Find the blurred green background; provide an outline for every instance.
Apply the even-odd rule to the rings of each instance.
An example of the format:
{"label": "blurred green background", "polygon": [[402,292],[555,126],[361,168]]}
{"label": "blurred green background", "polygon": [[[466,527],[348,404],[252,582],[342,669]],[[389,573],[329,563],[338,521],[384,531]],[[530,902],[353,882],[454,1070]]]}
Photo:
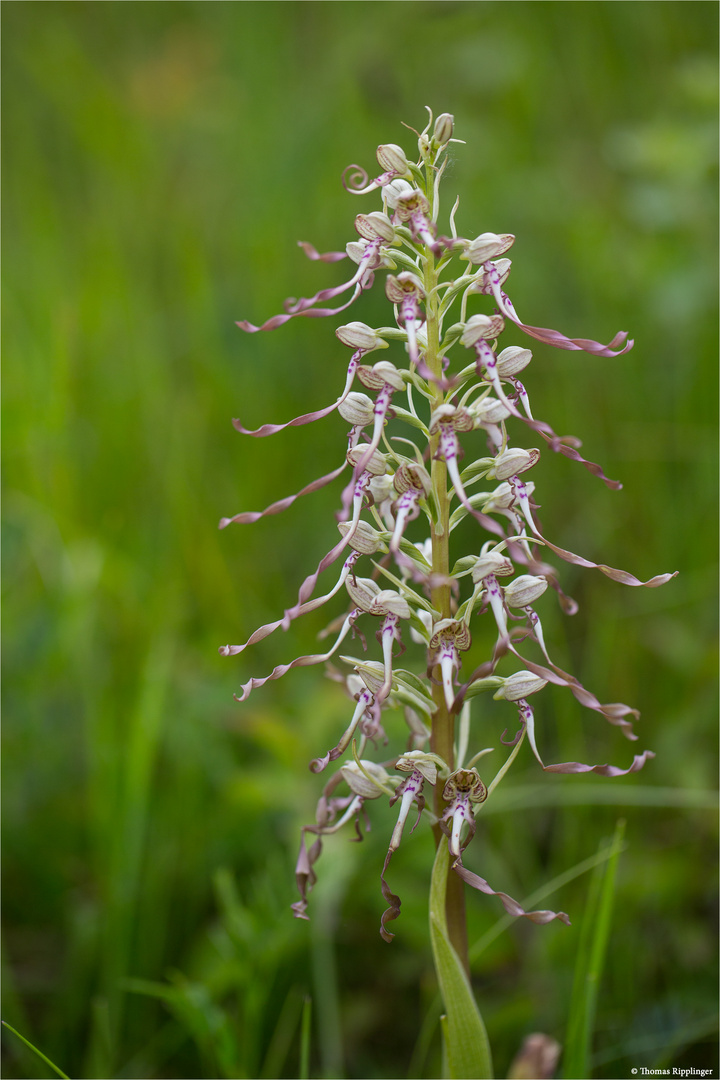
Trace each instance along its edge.
{"label": "blurred green background", "polygon": [[[336,486],[302,500],[283,516],[217,533],[219,516],[263,507],[338,464],[346,425],[337,417],[257,442],[233,432],[232,415],[254,427],[330,403],[341,386],[348,356],[331,331],[347,318],[388,321],[379,295],[332,321],[296,320],[270,335],[243,336],[234,320],[264,321],[283,301],[341,281],[344,268],[306,262],[294,242],[342,250],[357,212],[376,208],[376,198],[346,195],[340,172],[355,160],[373,173],[378,142],[414,143],[402,124],[425,125],[424,105],[454,113],[460,139],[446,192],[460,192],[459,232],[515,232],[510,294],[525,321],[604,341],[626,328],[637,345],[617,361],[537,347],[527,380],[536,415],[583,438],[586,454],[626,485],[614,494],[570,461],[545,455],[536,476],[545,532],[563,546],[644,577],[678,568],[681,576],[661,590],[628,590],[595,573],[561,565],[561,581],[582,606],[573,621],[547,614],[558,658],[604,701],[625,700],[642,709],[640,744],[658,755],[641,774],[615,780],[544,776],[525,752],[499,793],[467,861],[519,899],[593,854],[621,816],[629,822],[594,1041],[595,1076],[625,1078],[630,1067],[715,1066],[715,879],[716,309],[717,5],[710,2],[14,2],[3,4],[4,153],[5,1017],[73,1077],[297,1077],[302,1001],[312,997],[311,1076],[390,1077],[439,1075],[439,1034],[429,1021],[426,1048],[415,1040],[436,994],[425,930],[430,838],[419,831],[394,859],[391,883],[405,899],[395,942],[381,942],[379,872],[393,811],[373,805],[373,830],[363,845],[328,841],[307,924],[290,918],[299,825],[311,821],[320,785],[306,763],[335,742],[348,703],[317,669],[294,672],[239,707],[231,696],[243,681],[316,646],[323,611],[232,661],[216,652],[278,614],[335,538]],[[578,877],[549,902],[571,913],[574,927],[514,925],[490,944],[475,967],[475,986],[502,1076],[525,1034],[540,1029],[563,1041],[588,877]],[[541,713],[545,759],[629,763],[632,746],[569,695],[547,691]],[[4,1076],[21,1078],[53,1075],[8,1033]],[[469,897],[471,942],[492,930],[501,913],[495,900]]]}

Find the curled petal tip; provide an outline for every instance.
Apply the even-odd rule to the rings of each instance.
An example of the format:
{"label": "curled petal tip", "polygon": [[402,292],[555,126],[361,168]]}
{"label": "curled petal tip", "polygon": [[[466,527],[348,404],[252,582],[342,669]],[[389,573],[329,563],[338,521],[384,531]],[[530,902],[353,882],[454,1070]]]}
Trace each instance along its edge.
{"label": "curled petal tip", "polygon": [[242,650],[242,647],[226,645],[218,648],[219,655],[224,656],[228,656],[235,655]]}
{"label": "curled petal tip", "polygon": [[335,252],[319,253],[313,245],[307,242],[298,241],[298,245],[303,251],[306,256],[313,261],[334,262],[339,261],[346,258],[348,254],[344,251],[340,252]]}

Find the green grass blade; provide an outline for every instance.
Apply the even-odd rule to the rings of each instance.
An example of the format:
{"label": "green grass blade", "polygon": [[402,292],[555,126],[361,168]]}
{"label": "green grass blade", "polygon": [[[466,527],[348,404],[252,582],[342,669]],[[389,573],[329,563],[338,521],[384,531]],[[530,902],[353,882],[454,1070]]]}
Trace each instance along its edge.
{"label": "green grass blade", "polygon": [[309,1080],[310,1051],[311,1035],[312,999],[307,995],[304,1001],[302,1014],[301,1027],[299,1080]]}
{"label": "green grass blade", "polygon": [[0,1021],[0,1023],[14,1034],[50,1068],[60,1077],[64,1080],[71,1080],[68,1076],[45,1055],[27,1039],[9,1024],[5,1021]]}
{"label": "green grass blade", "polygon": [[448,1077],[452,1080],[464,1078],[484,1080],[493,1076],[490,1049],[486,1030],[475,1000],[470,983],[461,962],[449,940],[445,912],[445,903],[449,856],[447,843],[444,838],[439,845],[432,876],[430,895],[430,932],[435,966],[445,1009],[446,1017],[442,1025]]}
{"label": "green grass blade", "polygon": [[610,931],[617,866],[625,831],[625,820],[617,822],[611,846],[611,853],[605,865],[596,869],[591,880],[586,910],[582,925],[574,978],[572,1000],[568,1020],[562,1076],[567,1080],[591,1076],[590,1059],[592,1037],[600,982]]}

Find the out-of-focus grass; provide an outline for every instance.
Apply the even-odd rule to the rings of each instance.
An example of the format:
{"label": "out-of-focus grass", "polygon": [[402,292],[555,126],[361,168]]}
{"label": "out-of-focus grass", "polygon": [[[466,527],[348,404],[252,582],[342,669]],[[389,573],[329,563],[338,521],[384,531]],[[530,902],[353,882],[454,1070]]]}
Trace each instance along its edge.
{"label": "out-of-focus grass", "polygon": [[[376,204],[345,195],[338,174],[352,160],[372,168],[378,141],[412,142],[399,122],[422,125],[425,104],[455,113],[460,139],[451,180],[462,194],[457,223],[468,236],[490,229],[517,233],[511,295],[526,320],[606,340],[623,327],[637,339],[634,351],[614,362],[537,347],[527,381],[537,415],[583,438],[587,455],[626,485],[618,496],[563,459],[543,460],[537,475],[544,524],[563,546],[644,576],[678,568],[682,575],[662,591],[625,590],[604,578],[562,566],[564,585],[582,604],[573,622],[546,615],[563,664],[605,700],[628,700],[642,709],[641,738],[658,756],[640,777],[608,782],[628,819],[628,849],[619,870],[613,931],[598,1006],[597,1075],[667,1059],[706,1068],[712,996],[713,834],[704,793],[714,782],[716,275],[716,7],[707,3],[39,3],[4,6],[5,228],[4,232],[5,808],[6,1018],[71,1076],[295,1076],[300,1069],[302,998],[313,995],[312,1075],[402,1076],[434,989],[427,961],[426,896],[432,852],[418,835],[395,856],[393,875],[405,897],[398,937],[389,949],[375,935],[382,903],[376,878],[392,814],[379,806],[367,844],[327,843],[310,927],[287,919],[298,823],[311,820],[318,786],[304,765],[332,742],[344,704],[316,672],[297,672],[240,708],[230,698],[239,683],[314,645],[322,614],[235,661],[217,659],[216,647],[275,617],[334,538],[335,490],[317,493],[279,518],[217,534],[217,518],[287,495],[341,460],[344,426],[337,418],[250,444],[228,422],[281,421],[335,398],[347,358],[326,324],[300,319],[273,334],[243,337],[233,320],[273,315],[286,295],[311,295],[342,272],[302,260],[295,239],[336,250],[352,237],[352,216]],[[528,764],[506,783],[507,813],[489,815],[472,857],[496,886],[522,896],[588,857],[618,815],[594,781],[573,801],[581,779],[544,777]],[[501,1067],[529,1030],[563,1034],[578,938],[562,927],[516,927],[485,952],[476,985]],[[631,748],[566,695],[548,693],[541,721],[547,759],[629,760]],[[469,903],[474,939],[495,922],[490,900]],[[37,1076],[37,1062],[8,1044],[12,1076]],[[587,884],[579,879],[561,900],[570,913],[582,911]],[[380,302],[366,296],[352,316],[372,322]],[[165,985],[166,1003],[136,991]]]}

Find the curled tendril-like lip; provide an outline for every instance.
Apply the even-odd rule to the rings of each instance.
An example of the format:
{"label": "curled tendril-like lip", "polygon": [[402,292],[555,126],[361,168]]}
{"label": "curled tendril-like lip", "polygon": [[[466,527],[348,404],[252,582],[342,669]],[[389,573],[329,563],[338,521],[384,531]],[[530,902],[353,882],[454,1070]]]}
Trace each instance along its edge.
{"label": "curled tendril-like lip", "polygon": [[459,855],[451,865],[453,870],[471,887],[487,895],[497,896],[508,914],[514,917],[524,917],[537,924],[545,924],[558,919],[567,925],[571,925],[568,915],[563,912],[554,912],[548,909],[526,912],[519,903],[506,893],[494,890],[485,879],[467,869]]}
{"label": "curled tendril-like lip", "polygon": [[347,465],[347,460],[342,465],[328,474],[313,481],[298,492],[275,502],[269,505],[265,510],[254,512],[250,511],[238,513],[232,517],[221,518],[218,528],[223,529],[232,523],[253,523],[261,518],[279,513],[291,506],[296,500],[304,495],[320,489],[330,483],[340,475]]}
{"label": "curled tendril-like lip", "polygon": [[[342,628],[333,646],[327,653],[302,656],[295,659],[287,664],[277,665],[269,675],[263,678],[252,678],[241,687],[242,691],[241,695],[234,695],[239,702],[247,700],[253,690],[262,686],[269,681],[276,680],[282,677],[288,672],[296,667],[311,666],[323,663],[334,654],[351,629],[355,620],[360,613],[358,609],[353,609],[343,622]],[[229,655],[230,651],[226,652],[221,648],[222,655]],[[226,647],[229,651],[233,647]]]}
{"label": "curled tendril-like lip", "polygon": [[[646,762],[654,758],[655,754],[651,751],[646,750],[641,754],[634,756],[632,764],[626,769],[610,765],[589,765],[578,762],[568,762],[545,766],[537,747],[535,735],[534,713],[531,707],[522,699],[518,704],[520,721],[526,730],[532,751],[544,771],[553,773],[566,774],[576,774],[591,773],[607,777],[623,776],[641,770]],[[522,727],[516,738],[519,739],[522,733]]]}
{"label": "curled tendril-like lip", "polygon": [[244,427],[239,419],[232,419],[233,427],[242,434],[258,437],[264,437],[275,434],[291,426],[301,426],[311,423],[332,413],[344,402],[350,392],[353,380],[358,368],[359,362],[366,350],[358,349],[353,354],[348,367],[345,386],[339,398],[330,405],[322,409],[303,414],[283,424],[265,424],[257,429],[251,430]]}
{"label": "curled tendril-like lip", "polygon": [[517,500],[529,527],[535,536],[549,549],[565,561],[577,566],[598,569],[609,578],[620,583],[635,587],[642,586],[652,588],[659,587],[678,575],[678,571],[656,575],[646,581],[642,581],[629,572],[611,567],[605,564],[599,564],[564,549],[547,540],[540,532],[537,527],[527,500],[527,496],[523,494],[523,485],[517,476],[512,478],[509,482],[516,494]]}
{"label": "curled tendril-like lip", "polygon": [[342,184],[346,191],[355,194],[365,194],[384,186],[395,178],[403,174],[397,170],[388,170],[370,182],[365,169],[356,164],[351,164],[344,169],[342,175]]}
{"label": "curled tendril-like lip", "polygon": [[[289,299],[285,302],[286,311],[271,318],[258,327],[246,320],[237,321],[236,325],[246,332],[251,333],[273,330],[295,317],[322,317],[335,315],[347,309],[365,289],[369,289],[373,285],[374,276],[372,270],[375,265],[379,265],[378,260],[382,241],[379,237],[377,241],[369,241],[366,249],[360,260],[356,271],[348,281],[338,286],[321,290],[311,298]],[[317,308],[316,304],[340,296],[354,286],[354,290],[350,300],[336,308]],[[333,256],[340,253],[327,253]]]}
{"label": "curled tendril-like lip", "polygon": [[606,346],[592,339],[570,338],[554,329],[532,326],[524,323],[520,320],[510,299],[501,289],[494,275],[491,279],[492,291],[500,310],[528,335],[546,344],[569,351],[583,351],[597,356],[614,357],[628,352],[635,345],[632,339],[628,340],[628,333],[624,331],[618,332]]}
{"label": "curled tendril-like lip", "polygon": [[359,551],[353,551],[344,564],[340,576],[332,589],[324,595],[316,598],[296,608],[292,618],[286,610],[283,618],[259,627],[243,645],[235,646],[226,645],[219,648],[219,653],[224,656],[237,655],[242,652],[248,647],[259,642],[269,636],[280,627],[286,631],[291,621],[322,606],[338,592],[344,583],[359,557]]}

